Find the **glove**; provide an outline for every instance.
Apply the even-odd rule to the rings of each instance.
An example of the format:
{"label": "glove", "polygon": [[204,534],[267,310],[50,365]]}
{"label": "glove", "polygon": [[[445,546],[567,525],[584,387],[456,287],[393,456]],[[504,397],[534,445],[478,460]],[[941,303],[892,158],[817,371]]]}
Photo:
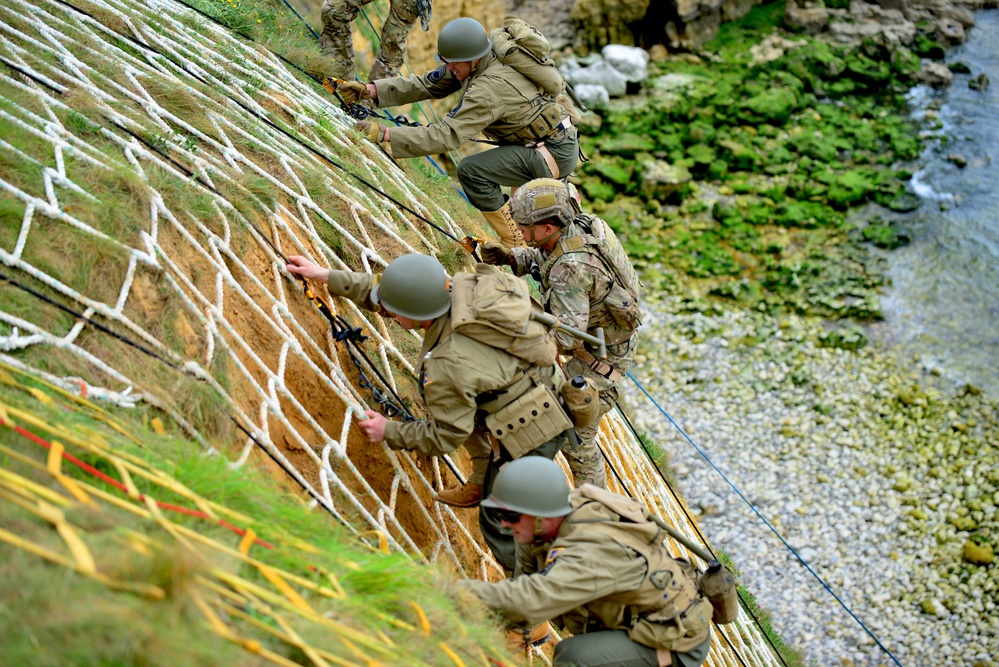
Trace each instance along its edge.
{"label": "glove", "polygon": [[337,91],[345,102],[349,104],[359,101],[373,99],[365,83],[354,81],[343,81],[336,86]]}
{"label": "glove", "polygon": [[368,120],[364,120],[355,122],[354,129],[364,134],[371,142],[378,143],[384,140],[385,133],[385,128],[379,124]]}
{"label": "glove", "polygon": [[513,266],[515,262],[514,255],[511,249],[500,243],[490,242],[484,245],[481,250],[481,256],[484,263],[501,266],[502,265]]}

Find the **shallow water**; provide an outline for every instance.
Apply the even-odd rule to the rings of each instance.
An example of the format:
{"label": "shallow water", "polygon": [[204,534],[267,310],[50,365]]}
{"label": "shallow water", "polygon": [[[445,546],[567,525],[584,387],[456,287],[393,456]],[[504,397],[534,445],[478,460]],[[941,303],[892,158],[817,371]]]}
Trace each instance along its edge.
{"label": "shallow water", "polygon": [[[888,254],[890,287],[884,299],[887,337],[957,384],[969,382],[986,390],[991,396],[999,396],[999,10],[976,12],[977,25],[969,31],[969,41],[948,53],[947,61],[969,64],[972,74],[955,74],[952,87],[938,92],[919,87],[911,95],[917,114],[942,103],[937,112],[944,127],[932,134],[949,136],[949,140],[929,139],[919,169],[908,186],[925,200],[918,210],[898,219],[912,236],[912,244]],[[984,91],[969,90],[968,81],[982,72],[987,73],[993,83]],[[946,157],[955,154],[967,159],[967,166],[961,169]]]}

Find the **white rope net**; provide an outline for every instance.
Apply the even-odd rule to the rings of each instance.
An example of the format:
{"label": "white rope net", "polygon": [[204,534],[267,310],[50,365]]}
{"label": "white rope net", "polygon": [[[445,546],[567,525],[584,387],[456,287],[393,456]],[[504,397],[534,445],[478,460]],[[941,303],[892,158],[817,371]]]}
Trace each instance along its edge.
{"label": "white rope net", "polygon": [[[126,408],[144,402],[166,412],[191,437],[239,468],[261,447],[312,499],[362,537],[376,530],[392,549],[481,578],[503,575],[472,529],[468,517],[432,501],[433,491],[455,483],[432,461],[368,444],[355,425],[371,399],[350,356],[284,269],[281,255],[304,254],[329,267],[377,272],[400,253],[427,253],[453,263],[456,252],[451,241],[359,181],[363,177],[457,237],[463,235],[446,203],[440,204],[384,154],[347,131],[350,121],[320,89],[266,50],[243,41],[180,3],[165,0],[5,1],[0,7],[0,255],[5,276],[36,291],[34,295],[0,280],[0,359],[70,390]],[[619,415],[611,413],[602,424],[601,446],[627,488],[611,480],[612,489],[633,493],[678,529],[698,542],[691,520]],[[411,388],[416,337],[375,315],[338,299],[329,306],[370,337],[363,346],[395,390]],[[170,393],[181,381],[210,387],[236,421],[252,434],[231,451],[216,451],[203,424],[212,422]],[[745,613],[736,623],[716,630],[708,665],[780,665]],[[116,340],[93,323],[100,323],[160,358],[156,360]],[[86,320],[59,311],[51,301],[83,314]],[[697,559],[674,543],[676,553]]]}

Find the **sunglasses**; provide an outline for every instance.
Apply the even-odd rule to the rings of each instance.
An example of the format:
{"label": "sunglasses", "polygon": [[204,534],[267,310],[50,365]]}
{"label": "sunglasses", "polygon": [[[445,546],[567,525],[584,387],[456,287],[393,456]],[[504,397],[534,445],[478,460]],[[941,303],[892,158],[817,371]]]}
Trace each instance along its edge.
{"label": "sunglasses", "polygon": [[493,510],[495,514],[500,520],[510,524],[518,523],[523,513],[515,511],[497,508]]}

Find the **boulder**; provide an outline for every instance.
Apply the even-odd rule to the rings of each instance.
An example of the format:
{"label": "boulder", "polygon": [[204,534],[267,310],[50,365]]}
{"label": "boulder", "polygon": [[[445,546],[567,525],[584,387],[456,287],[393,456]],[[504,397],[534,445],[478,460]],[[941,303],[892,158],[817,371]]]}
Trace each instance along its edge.
{"label": "boulder", "polygon": [[983,71],[980,75],[969,80],[968,85],[969,88],[975,90],[984,90],[989,86],[990,80],[988,74]]}
{"label": "boulder", "polygon": [[573,89],[579,99],[590,110],[605,109],[609,106],[609,95],[607,90],[604,86],[597,84],[579,83],[581,84],[573,84]]}
{"label": "boulder", "polygon": [[688,169],[680,165],[673,165],[663,160],[649,159],[642,163],[639,189],[645,199],[668,200],[678,194],[682,196],[689,187],[692,177]]}
{"label": "boulder", "polygon": [[575,45],[584,51],[591,49],[598,49],[605,45],[613,43],[631,45],[635,44],[635,37],[631,26],[639,23],[645,18],[650,6],[650,0],[575,0],[570,15],[570,21],[576,28]]}
{"label": "boulder", "polygon": [[948,47],[954,46],[963,43],[966,39],[966,34],[963,26],[955,20],[950,18],[943,18],[936,23],[936,33],[938,41]]}
{"label": "boulder", "polygon": [[617,44],[609,44],[602,49],[603,59],[624,76],[627,82],[636,83],[643,82],[647,77],[647,67],[649,60],[649,55],[644,49]]}
{"label": "boulder", "polygon": [[933,62],[928,62],[924,64],[919,76],[920,80],[930,86],[940,88],[947,87],[951,85],[953,78],[953,74],[944,64]]}
{"label": "boulder", "polygon": [[816,35],[825,29],[829,21],[829,13],[823,4],[819,3],[806,5],[801,5],[795,0],[788,0],[785,10],[784,21],[787,26],[793,30],[803,32],[809,35]]}
{"label": "boulder", "polygon": [[567,68],[563,69],[563,74],[579,94],[578,85],[583,84],[600,85],[605,89],[610,97],[621,97],[627,92],[627,78],[605,60],[600,61],[588,67],[575,69]]}

